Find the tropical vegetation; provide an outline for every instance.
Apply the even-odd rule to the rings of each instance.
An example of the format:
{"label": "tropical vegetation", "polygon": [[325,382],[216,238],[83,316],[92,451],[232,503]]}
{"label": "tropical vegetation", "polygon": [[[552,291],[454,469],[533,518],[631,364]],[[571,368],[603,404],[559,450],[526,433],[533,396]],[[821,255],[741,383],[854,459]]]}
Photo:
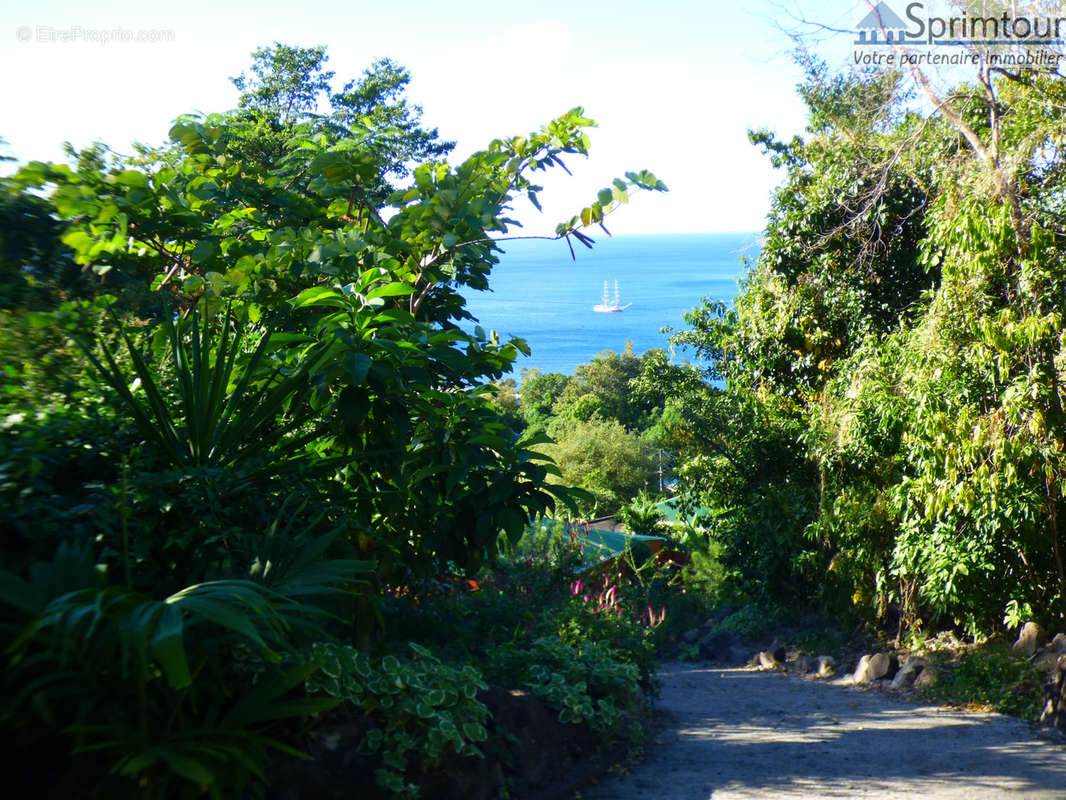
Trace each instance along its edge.
{"label": "tropical vegetation", "polygon": [[682,490],[716,511],[711,535],[724,546],[722,557],[738,590],[774,603],[801,596],[904,633],[945,625],[979,638],[1030,619],[1052,622],[1066,613],[1066,577],[1060,521],[1064,443],[1063,230],[1059,213],[1063,84],[1058,75],[983,68],[972,82],[938,95],[923,72],[864,71],[835,75],[811,58],[800,91],[810,113],[807,134],[784,142],[765,130],[750,135],[782,172],[758,260],[750,264],[732,308],[709,299],[687,316],[688,328],[674,335],[674,345],[691,347],[710,365],[703,369],[658,360],[641,378],[667,397]]}
{"label": "tropical vegetation", "polygon": [[[502,545],[516,546],[534,518],[574,502],[535,435],[518,437],[492,403],[493,385],[528,346],[474,326],[461,293],[487,287],[516,201],[537,202],[537,176],[587,152],[589,119],[575,108],[530,135],[499,139],[456,165],[442,159],[451,149],[404,98],[408,72],[382,60],[334,93],[324,50],[278,45],[256,51],[250,72],[233,80],[242,95],[233,112],[179,117],[165,145],[122,157],[100,144],[71,154],[67,164],[30,162],[3,181],[2,303],[4,391],[0,406],[0,493],[3,499],[0,625],[6,662],[3,674],[5,762],[14,783],[35,796],[175,796],[262,794],[274,752],[297,754],[303,728],[332,709],[358,708],[373,722],[365,746],[378,754],[377,785],[394,797],[418,794],[406,767],[413,752],[421,770],[445,755],[474,754],[486,731],[475,693],[486,684],[469,651],[446,663],[388,623],[390,598],[418,598],[493,566]],[[551,654],[551,672],[516,668],[511,679],[529,684],[570,722],[588,720],[606,734],[638,703],[648,617],[626,614],[633,635],[613,647],[567,627],[539,627],[532,645]],[[648,171],[620,177],[556,231],[557,238],[590,245],[586,232],[636,191],[666,188]],[[529,656],[500,650],[483,654],[487,664]]]}
{"label": "tropical vegetation", "polygon": [[[910,641],[945,628],[980,641],[1031,620],[1054,622],[1066,615],[1066,547],[1060,525],[1066,459],[1063,188],[1066,88],[1057,73],[981,67],[973,80],[939,95],[921,70],[836,72],[804,56],[807,131],[786,141],[765,130],[750,135],[781,173],[757,259],[747,265],[733,303],[705,297],[661,350],[604,352],[569,375],[512,370],[528,343],[484,330],[469,314],[463,293],[488,288],[521,202],[538,207],[541,176],[588,152],[590,119],[574,108],[531,134],[497,139],[459,163],[405,95],[409,73],[386,59],[336,89],[324,49],[275,45],[255,51],[233,111],[178,117],[165,144],[121,156],[99,142],[59,163],[28,162],[0,181],[0,503],[0,640],[4,763],[12,784],[37,797],[265,796],[279,769],[318,741],[336,748],[342,719],[361,732],[351,746],[381,797],[418,797],[433,773],[492,756],[505,765],[516,736],[498,728],[489,706],[494,687],[541,702],[560,722],[632,751],[640,747],[643,698],[655,692],[655,660],[716,603],[728,605],[715,630],[760,637],[779,621],[815,608]],[[619,176],[554,231],[576,257],[606,216],[636,193],[666,190],[652,173]],[[656,535],[682,564],[631,548],[606,563],[589,557],[581,520],[610,515],[636,533]],[[1002,646],[993,661],[962,660],[955,684],[1032,683]],[[993,691],[988,701],[1009,710],[1025,707]]]}

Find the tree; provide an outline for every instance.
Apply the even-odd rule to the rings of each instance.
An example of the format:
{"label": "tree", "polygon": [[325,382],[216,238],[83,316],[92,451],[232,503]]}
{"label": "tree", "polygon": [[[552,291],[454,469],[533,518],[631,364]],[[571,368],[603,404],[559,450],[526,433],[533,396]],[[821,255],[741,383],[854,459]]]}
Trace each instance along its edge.
{"label": "tree", "polygon": [[656,535],[664,518],[655,496],[643,491],[629,503],[623,506],[616,515],[619,521],[623,523],[628,531],[640,535]]}
{"label": "tree", "polygon": [[422,107],[409,103],[404,95],[411,78],[408,70],[389,59],[376,59],[359,78],[348,80],[339,92],[332,91],[334,72],[324,69],[328,58],[324,47],[300,48],[277,43],[253,52],[251,74],[244,73],[230,80],[240,92],[239,107],[257,123],[255,130],[245,135],[242,149],[247,154],[272,160],[281,159],[285,154],[283,143],[291,140],[295,125],[311,123],[309,129],[335,143],[358,134],[365,148],[373,148],[380,167],[370,186],[363,187],[364,193],[379,205],[395,187],[389,182],[409,178],[411,165],[446,156],[454,148],[454,142],[441,141],[436,128],[421,128]]}
{"label": "tree", "polygon": [[543,373],[539,370],[526,368],[522,372],[522,378],[519,391],[522,414],[530,428],[546,429],[551,418],[554,405],[571,381],[571,377],[560,373]]}
{"label": "tree", "polygon": [[331,81],[336,73],[323,69],[328,57],[323,46],[303,48],[276,43],[274,46],[257,48],[252,55],[251,75],[245,74],[229,79],[241,93],[237,104],[240,109],[258,112],[283,127],[289,127],[318,112],[321,99],[329,94]]}
{"label": "tree", "polygon": [[591,493],[592,500],[582,500],[577,508],[580,514],[589,517],[616,511],[639,492],[652,486],[656,468],[655,452],[653,446],[638,435],[628,431],[617,421],[593,420],[586,421],[571,421],[557,427],[553,434],[557,441],[543,447],[545,453],[551,457],[560,471],[559,481],[564,485],[579,487]]}
{"label": "tree", "polygon": [[629,430],[641,431],[649,426],[656,407],[647,396],[635,397],[630,384],[641,374],[643,364],[660,351],[650,350],[640,356],[635,355],[632,342],[627,342],[625,349],[620,353],[605,350],[592,360],[577,367],[572,378],[560,392],[553,405],[552,411],[557,417],[578,419],[586,421],[594,417],[606,420],[616,420]]}
{"label": "tree", "polygon": [[491,396],[491,401],[494,407],[510,429],[516,434],[522,433],[526,427],[526,423],[522,414],[518,391],[518,385],[513,378],[506,378],[494,382],[494,392]]}
{"label": "tree", "polygon": [[1059,211],[1064,169],[1057,144],[1066,125],[1061,110],[1066,88],[1058,75],[990,70],[984,61],[974,82],[937,93],[921,70],[911,74],[930,106],[911,103],[899,72],[875,71],[834,76],[815,64],[801,92],[811,111],[807,137],[781,143],[765,132],[752,136],[787,173],[774,197],[765,244],[731,310],[709,302],[688,317],[692,328],[675,336],[675,344],[692,346],[713,365],[706,377],[724,379],[726,389],[718,395],[659,365],[659,376],[677,383],[679,429],[694,443],[679,471],[685,489],[701,492],[708,506],[736,509],[715,524],[728,562],[758,591],[803,577],[836,607],[914,627],[934,619],[976,633],[993,629],[1008,608],[1030,608],[1035,615],[1059,614],[1066,592],[1059,514],[1063,493],[1063,322],[1059,308],[1065,235]]}
{"label": "tree", "polygon": [[17,183],[8,179],[0,179],[0,309],[30,309],[37,310],[53,308],[66,298],[87,295],[89,278],[73,260],[69,251],[59,240],[63,225],[56,219],[54,206],[45,198],[25,193]]}
{"label": "tree", "polygon": [[341,91],[330,96],[334,121],[347,128],[359,126],[374,130],[386,130],[394,132],[387,143],[385,154],[389,174],[398,180],[409,176],[408,165],[446,156],[454,147],[454,142],[440,141],[437,128],[427,129],[420,128],[422,113],[421,106],[410,104],[404,94],[412,77],[407,69],[386,58],[375,60],[359,80],[348,81]]}
{"label": "tree", "polygon": [[755,385],[761,384],[802,401],[815,402],[838,361],[858,347],[866,336],[886,333],[898,326],[900,315],[937,282],[938,271],[920,258],[920,242],[924,239],[929,165],[903,162],[893,143],[913,137],[922,123],[898,109],[902,99],[899,74],[890,72],[831,76],[823,62],[803,60],[807,78],[798,91],[808,107],[808,140],[777,141],[767,130],[748,133],[785,175],[784,183],[774,192],[766,231],[757,262],[748,273],[737,301],[737,323],[721,344]]}
{"label": "tree", "polygon": [[[799,90],[809,110],[808,134],[782,143],[766,130],[749,134],[786,176],[774,195],[759,256],[746,273],[732,309],[709,300],[685,317],[690,327],[672,337],[676,346],[693,349],[707,368],[702,382],[695,371],[653,362],[640,385],[648,392],[658,382],[680,455],[681,490],[724,513],[716,518],[714,534],[725,547],[722,561],[733,570],[744,590],[780,601],[800,585],[826,584],[825,570],[841,540],[831,545],[808,537],[808,527],[838,494],[833,465],[808,450],[811,432],[825,430],[826,387],[865,341],[892,332],[937,277],[920,256],[928,201],[925,174],[899,162],[895,136],[905,137],[919,125],[899,109],[899,76],[889,73],[831,76],[821,62],[806,60],[806,80]],[[869,579],[888,555],[879,549],[877,558],[863,563]],[[713,385],[724,380],[725,392]]]}
{"label": "tree", "polygon": [[[48,326],[79,342],[96,378],[74,401],[38,390],[32,416],[1,397],[5,568],[0,577],[4,649],[13,659],[4,672],[5,721],[25,742],[93,752],[91,782],[124,795],[148,784],[167,794],[247,794],[263,773],[269,730],[281,718],[314,714],[335,700],[301,696],[310,641],[340,636],[368,647],[385,586],[411,588],[433,577],[475,572],[494,558],[501,533],[517,541],[531,517],[551,510],[571,493],[547,480],[553,468],[528,439],[518,441],[488,397],[527,345],[459,324],[470,319],[463,293],[487,287],[516,197],[536,197],[535,173],[557,166],[564,155],[588,153],[587,118],[576,108],[526,136],[498,139],[456,166],[433,161],[413,168],[410,187],[378,203],[375,190],[393,162],[365,130],[326,133],[308,111],[324,54],[291,60],[281,59],[300,79],[270,83],[243,111],[178,119],[167,147],[134,162],[85,159],[74,165],[33,162],[19,169],[12,186],[46,204],[27,203],[40,222],[51,216],[65,254],[81,271],[107,278],[94,300],[69,299],[48,313],[14,309],[14,324]],[[650,172],[628,173],[557,229],[558,238],[578,239],[638,189],[666,189]]]}
{"label": "tree", "polygon": [[[493,556],[498,531],[520,532],[526,517],[553,505],[536,455],[514,440],[486,397],[487,384],[503,377],[526,344],[518,339],[505,342],[481,329],[466,334],[458,324],[470,318],[462,292],[485,287],[500,250],[495,238],[509,231],[508,209],[516,196],[536,196],[540,189],[529,176],[561,163],[561,155],[587,153],[589,120],[576,108],[531,135],[497,140],[456,167],[434,161],[414,169],[412,188],[390,196],[391,209],[375,203],[370,191],[387,167],[387,157],[359,130],[342,141],[317,134],[317,121],[296,115],[281,128],[236,113],[181,119],[171,130],[171,143],[157,161],[139,166],[87,161],[76,168],[33,162],[19,171],[20,186],[35,191],[45,189],[67,228],[61,237],[83,269],[120,276],[137,303],[116,310],[158,320],[194,312],[254,327],[267,324],[291,337],[272,356],[279,369],[308,368],[313,375],[306,403],[335,427],[318,454],[346,462],[340,481],[367,502],[352,503],[361,548],[373,548],[384,576],[409,570],[423,577],[449,563],[473,570]],[[268,112],[285,99],[285,108],[303,113],[314,94],[324,52],[259,51],[261,93],[250,95]],[[581,228],[598,223],[634,191],[666,189],[650,172],[619,178],[590,205],[557,227],[557,237],[588,241]],[[283,160],[231,157],[263,129],[277,135]],[[294,70],[298,80],[267,81],[275,67]]]}

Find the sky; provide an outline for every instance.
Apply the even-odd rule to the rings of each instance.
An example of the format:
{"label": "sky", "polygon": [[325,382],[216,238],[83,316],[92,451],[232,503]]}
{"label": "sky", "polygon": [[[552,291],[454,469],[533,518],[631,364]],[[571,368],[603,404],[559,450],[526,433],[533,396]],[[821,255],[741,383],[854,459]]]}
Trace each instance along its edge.
{"label": "sky", "polygon": [[[786,137],[803,130],[804,110],[794,90],[800,76],[790,57],[791,42],[780,27],[795,27],[793,16],[772,0],[727,4],[710,0],[588,0],[578,3],[550,0],[506,5],[496,0],[417,0],[303,4],[270,0],[191,0],[175,5],[101,0],[91,3],[9,0],[0,10],[0,135],[17,161],[61,160],[64,140],[80,148],[99,138],[121,154],[134,141],[162,143],[173,120],[182,113],[222,111],[236,106],[237,91],[227,79],[247,69],[253,49],[276,42],[300,46],[325,45],[338,83],[358,76],[375,57],[390,57],[411,69],[409,97],[424,108],[423,122],[458,143],[453,161],[481,148],[494,138],[525,133],[577,105],[596,121],[589,160],[567,162],[574,176],[556,175],[544,180],[543,214],[522,205],[515,209],[528,234],[546,233],[595,198],[596,191],[627,170],[650,169],[670,187],[669,195],[639,195],[607,221],[614,233],[757,231],[763,227],[771,190],[781,177],[747,138],[747,129],[767,127]],[[850,0],[823,0],[804,4],[801,16],[844,27],[855,24],[861,5]],[[124,36],[153,36],[164,41],[114,41],[116,29]]]}

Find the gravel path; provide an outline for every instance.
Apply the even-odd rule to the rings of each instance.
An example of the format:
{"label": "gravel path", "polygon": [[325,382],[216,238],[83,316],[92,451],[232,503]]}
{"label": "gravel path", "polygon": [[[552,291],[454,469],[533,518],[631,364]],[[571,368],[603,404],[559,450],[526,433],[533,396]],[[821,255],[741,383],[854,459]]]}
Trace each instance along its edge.
{"label": "gravel path", "polygon": [[1059,800],[1066,798],[1066,746],[1036,738],[1028,723],[996,714],[960,712],[906,702],[899,699],[846,686],[843,680],[823,681],[785,676],[781,673],[669,665],[660,670],[663,687],[658,707],[666,721],[644,761],[627,774],[585,789],[584,800],[737,800],[741,798],[856,798],[946,800],[1022,799]]}

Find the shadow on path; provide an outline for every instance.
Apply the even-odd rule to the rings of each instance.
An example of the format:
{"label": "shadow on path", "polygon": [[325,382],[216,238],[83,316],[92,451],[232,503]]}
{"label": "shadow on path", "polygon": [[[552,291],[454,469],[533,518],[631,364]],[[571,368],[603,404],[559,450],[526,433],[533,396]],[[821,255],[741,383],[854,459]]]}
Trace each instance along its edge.
{"label": "shadow on path", "polygon": [[673,665],[662,669],[663,692],[658,706],[668,721],[644,762],[627,775],[585,790],[585,800],[677,800],[753,798],[928,798],[932,800],[1066,799],[1066,747],[1034,738],[1028,723],[996,714],[966,713],[909,703],[874,692],[849,688],[840,681],[819,681],[790,677],[780,673]]}

